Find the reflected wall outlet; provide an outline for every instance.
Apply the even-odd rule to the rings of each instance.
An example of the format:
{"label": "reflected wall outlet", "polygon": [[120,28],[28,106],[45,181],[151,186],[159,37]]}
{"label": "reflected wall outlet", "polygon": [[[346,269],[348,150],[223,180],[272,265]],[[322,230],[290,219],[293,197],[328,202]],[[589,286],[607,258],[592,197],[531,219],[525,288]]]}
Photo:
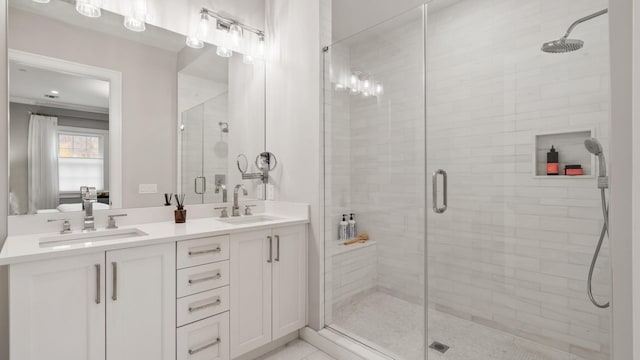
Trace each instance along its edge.
{"label": "reflected wall outlet", "polygon": [[157,193],[157,184],[139,184],[139,193],[142,194],[153,194]]}

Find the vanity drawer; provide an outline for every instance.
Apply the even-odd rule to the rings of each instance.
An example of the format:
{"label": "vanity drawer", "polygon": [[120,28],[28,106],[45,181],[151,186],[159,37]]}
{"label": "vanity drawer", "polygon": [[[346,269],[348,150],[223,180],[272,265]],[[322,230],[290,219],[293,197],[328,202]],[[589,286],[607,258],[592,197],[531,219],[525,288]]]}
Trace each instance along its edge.
{"label": "vanity drawer", "polygon": [[203,265],[177,270],[177,290],[176,288],[177,297],[179,298],[206,291],[221,287],[229,284],[229,260],[215,263]]}
{"label": "vanity drawer", "polygon": [[177,330],[176,348],[177,352],[176,360],[228,360],[230,355],[229,350],[229,313],[226,312],[219,315],[202,320],[182,327]]}
{"label": "vanity drawer", "polygon": [[177,300],[177,325],[178,327],[218,314],[229,310],[229,287],[225,286],[220,288],[189,296]]}
{"label": "vanity drawer", "polygon": [[177,242],[177,255],[176,264],[178,269],[200,265],[229,259],[229,236],[227,235],[220,236],[181,241]]}

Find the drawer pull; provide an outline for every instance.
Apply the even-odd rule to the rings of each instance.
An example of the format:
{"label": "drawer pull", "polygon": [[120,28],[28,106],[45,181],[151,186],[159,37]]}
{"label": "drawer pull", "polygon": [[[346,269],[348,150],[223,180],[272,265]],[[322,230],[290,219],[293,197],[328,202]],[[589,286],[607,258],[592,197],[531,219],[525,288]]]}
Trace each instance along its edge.
{"label": "drawer pull", "polygon": [[199,352],[219,344],[221,341],[221,339],[220,338],[216,338],[215,340],[199,347],[198,347],[191,349],[188,350],[189,355],[193,355]]}
{"label": "drawer pull", "polygon": [[196,279],[189,279],[188,281],[189,285],[191,285],[199,283],[213,280],[217,280],[221,278],[222,276],[220,272],[218,272],[218,273],[214,275]]}
{"label": "drawer pull", "polygon": [[201,305],[195,306],[193,307],[189,306],[188,311],[191,312],[197,311],[211,307],[220,305],[221,304],[221,300],[218,296],[218,298],[216,298],[214,302],[208,303]]}
{"label": "drawer pull", "polygon": [[220,253],[222,250],[220,246],[218,245],[216,248],[212,249],[203,250],[193,251],[189,251],[188,254],[190,256],[202,255],[206,254],[215,253]]}

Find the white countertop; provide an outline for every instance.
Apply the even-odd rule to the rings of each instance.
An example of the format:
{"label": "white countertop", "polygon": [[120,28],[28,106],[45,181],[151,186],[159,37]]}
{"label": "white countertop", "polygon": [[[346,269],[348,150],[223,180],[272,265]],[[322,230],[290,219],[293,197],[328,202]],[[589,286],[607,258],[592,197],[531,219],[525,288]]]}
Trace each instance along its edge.
{"label": "white countertop", "polygon": [[[190,220],[183,224],[176,224],[172,221],[128,225],[119,227],[119,230],[134,228],[146,233],[146,235],[117,239],[78,243],[55,246],[42,247],[39,241],[43,238],[61,235],[57,233],[46,233],[8,236],[0,253],[0,265],[6,265],[83,254],[100,251],[105,251],[158,244],[196,238],[267,229],[274,227],[309,223],[309,216],[275,213],[261,213],[252,216],[264,215],[278,218],[279,219],[247,224],[231,224],[220,221],[215,217],[201,218]],[[111,231],[104,229],[97,229],[94,233]],[[72,233],[82,233],[77,230]]]}

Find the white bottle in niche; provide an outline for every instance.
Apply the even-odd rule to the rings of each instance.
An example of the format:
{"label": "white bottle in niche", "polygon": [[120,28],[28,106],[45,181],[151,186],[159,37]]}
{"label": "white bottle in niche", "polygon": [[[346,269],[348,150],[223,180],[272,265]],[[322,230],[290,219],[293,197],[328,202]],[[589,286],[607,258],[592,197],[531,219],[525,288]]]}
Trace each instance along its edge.
{"label": "white bottle in niche", "polygon": [[348,222],[346,218],[347,214],[342,214],[342,219],[339,224],[338,229],[338,240],[343,242],[347,240],[348,238]]}
{"label": "white bottle in niche", "polygon": [[356,237],[357,237],[357,235],[356,222],[354,218],[355,214],[351,212],[350,216],[350,220],[349,218],[348,223],[347,235],[348,239],[352,239]]}

